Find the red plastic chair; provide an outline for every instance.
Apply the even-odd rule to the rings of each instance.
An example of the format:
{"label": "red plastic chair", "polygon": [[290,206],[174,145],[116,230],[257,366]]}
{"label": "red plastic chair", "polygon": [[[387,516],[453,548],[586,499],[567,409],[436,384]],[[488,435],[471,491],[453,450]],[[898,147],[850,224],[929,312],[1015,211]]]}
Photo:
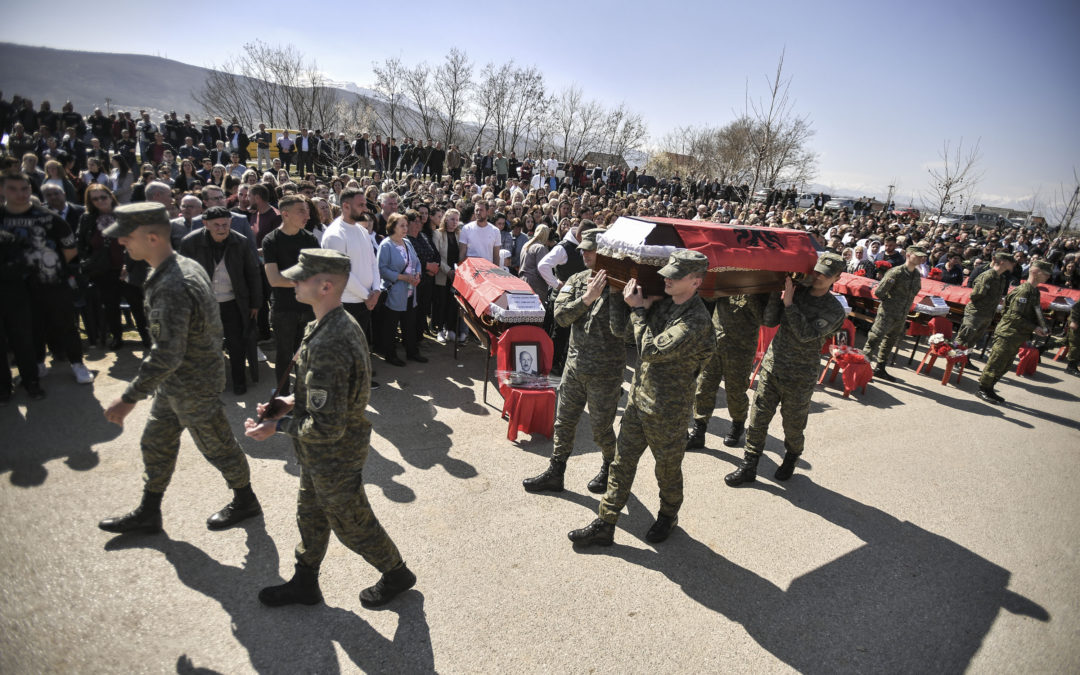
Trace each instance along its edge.
{"label": "red plastic chair", "polygon": [[[553,434],[556,394],[554,388],[540,389],[526,389],[514,387],[500,380],[498,389],[505,400],[501,415],[509,420],[507,438],[515,442],[519,432],[541,434],[550,438]],[[513,345],[519,343],[536,343],[538,347],[538,373],[544,376],[550,372],[554,352],[552,340],[541,327],[530,325],[512,326],[502,333],[493,347],[496,353],[496,368],[500,371],[515,371],[513,359]]]}
{"label": "red plastic chair", "polygon": [[755,383],[757,374],[760,370],[764,357],[772,341],[779,329],[779,325],[774,327],[767,327],[763,326],[759,328],[759,338],[755,358],[755,364],[749,384],[748,388],[752,388]]}

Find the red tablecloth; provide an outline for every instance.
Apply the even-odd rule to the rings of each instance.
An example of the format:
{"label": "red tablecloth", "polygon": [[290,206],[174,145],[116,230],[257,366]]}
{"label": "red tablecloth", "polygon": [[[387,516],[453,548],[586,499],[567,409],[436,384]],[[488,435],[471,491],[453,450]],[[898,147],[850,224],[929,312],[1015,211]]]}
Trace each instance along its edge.
{"label": "red tablecloth", "polygon": [[[531,389],[517,388],[500,382],[499,389],[504,399],[502,414],[509,419],[507,438],[514,442],[519,432],[544,435],[550,438],[553,434],[553,425],[556,406],[556,393],[554,389]],[[497,369],[502,372],[515,370],[513,359],[513,345],[517,343],[537,344],[538,354],[537,368],[539,373],[546,374],[550,371],[553,358],[553,344],[549,336],[538,326],[518,325],[505,330],[499,337],[495,346]]]}

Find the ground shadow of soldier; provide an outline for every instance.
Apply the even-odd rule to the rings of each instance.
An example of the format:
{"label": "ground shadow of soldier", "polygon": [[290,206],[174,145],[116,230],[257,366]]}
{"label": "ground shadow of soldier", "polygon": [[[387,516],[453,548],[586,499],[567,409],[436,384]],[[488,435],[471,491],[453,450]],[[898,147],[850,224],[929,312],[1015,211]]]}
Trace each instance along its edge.
{"label": "ground shadow of soldier", "polygon": [[[966,392],[958,386],[954,390],[965,394],[959,398],[945,395],[939,389],[929,388],[923,389],[897,382],[891,385],[901,389],[906,389],[912,393],[930,399],[952,410],[957,410],[985,417],[987,416],[998,417],[1020,427],[1028,429],[1035,428],[1030,423],[1006,416],[1000,407],[986,403],[973,397],[968,397]],[[1076,424],[1071,422],[1064,422],[1068,425]]]}
{"label": "ground shadow of soldier", "polygon": [[1051,619],[1045,608],[1007,589],[1010,572],[950,540],[817,485],[804,476],[795,475],[788,489],[761,483],[758,488],[787,499],[795,506],[815,514],[863,539],[863,546],[799,577],[786,590],[731,561],[679,530],[659,552],[615,545],[609,552],[631,562],[662,573],[694,600],[740,624],[766,650],[796,670],[809,673],[868,672],[964,672],[1002,609],[1045,622]]}
{"label": "ground shadow of soldier", "polygon": [[33,487],[44,483],[48,475],[45,463],[62,457],[69,468],[78,471],[86,471],[97,467],[100,458],[93,445],[114,439],[122,433],[122,428],[106,421],[102,406],[95,397],[91,387],[69,383],[51,383],[47,377],[43,385],[52,388],[52,395],[40,401],[34,401],[27,406],[25,416],[17,419],[18,410],[14,405],[0,412],[0,421],[4,429],[4,439],[0,447],[0,474],[10,471],[9,479],[14,486]]}
{"label": "ground shadow of soldier", "polygon": [[407,463],[425,471],[440,464],[451,476],[464,479],[472,478],[478,475],[477,469],[467,462],[449,455],[453,444],[451,427],[436,418],[437,410],[434,404],[403,392],[395,392],[399,395],[383,397],[369,405],[368,416],[372,423],[374,432],[395,447]]}
{"label": "ground shadow of soldier", "polygon": [[[262,606],[256,598],[259,588],[280,582],[278,550],[260,522],[246,527],[248,551],[243,567],[235,567],[221,564],[188,542],[170,539],[167,535],[147,536],[119,535],[105,544],[107,552],[134,548],[147,548],[160,551],[175,569],[179,580],[187,586],[216,600],[230,616],[234,635],[248,652],[252,668],[259,673],[300,672],[336,673],[343,670],[335,652],[334,643],[338,644],[358,668],[366,672],[434,672],[434,661],[429,629],[424,608],[424,597],[418,590],[404,593],[387,609],[400,615],[393,641],[386,639],[352,610],[322,605],[312,607],[296,606],[273,609]],[[215,672],[207,668],[181,670],[192,662],[185,653],[177,661],[177,672]]]}

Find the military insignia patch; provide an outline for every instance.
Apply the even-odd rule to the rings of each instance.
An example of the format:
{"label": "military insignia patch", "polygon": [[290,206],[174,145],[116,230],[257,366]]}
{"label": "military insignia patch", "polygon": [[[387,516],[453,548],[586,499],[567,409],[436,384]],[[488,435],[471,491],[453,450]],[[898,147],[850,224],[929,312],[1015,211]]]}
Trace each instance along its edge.
{"label": "military insignia patch", "polygon": [[150,323],[149,332],[151,336],[155,340],[159,339],[161,331],[161,325],[159,321],[154,321]]}
{"label": "military insignia patch", "polygon": [[308,409],[319,410],[326,404],[328,397],[327,391],[322,389],[308,389]]}

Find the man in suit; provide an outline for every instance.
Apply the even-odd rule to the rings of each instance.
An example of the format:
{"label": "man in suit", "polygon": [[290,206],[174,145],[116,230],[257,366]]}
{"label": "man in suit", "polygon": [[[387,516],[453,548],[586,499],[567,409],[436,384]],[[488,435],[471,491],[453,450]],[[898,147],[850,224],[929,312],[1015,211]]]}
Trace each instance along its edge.
{"label": "man in suit", "polygon": [[83,206],[67,203],[63,188],[53,184],[44,184],[41,190],[43,198],[47,207],[63,218],[69,225],[73,233],[77,231],[79,221],[85,210]]}
{"label": "man in suit", "polygon": [[307,173],[314,172],[315,157],[317,153],[318,141],[306,128],[302,127],[300,135],[295,138],[295,146],[297,153],[297,169],[298,173],[301,177],[305,177]]}
{"label": "man in suit", "polygon": [[180,203],[180,216],[170,221],[170,224],[174,226],[174,231],[178,225],[185,231],[185,236],[192,231],[198,229],[202,225],[195,225],[194,219],[202,214],[203,210],[203,204],[199,197],[192,194],[188,194],[183,197]]}
{"label": "man in suit", "polygon": [[213,150],[211,150],[209,155],[213,165],[221,164],[223,166],[230,164],[231,153],[226,146],[224,140],[215,141],[215,146]]}
{"label": "man in suit", "polygon": [[239,124],[232,124],[229,130],[229,138],[228,145],[230,152],[234,151],[239,153],[240,163],[246,165],[249,158],[248,147],[250,141],[248,136]]}

